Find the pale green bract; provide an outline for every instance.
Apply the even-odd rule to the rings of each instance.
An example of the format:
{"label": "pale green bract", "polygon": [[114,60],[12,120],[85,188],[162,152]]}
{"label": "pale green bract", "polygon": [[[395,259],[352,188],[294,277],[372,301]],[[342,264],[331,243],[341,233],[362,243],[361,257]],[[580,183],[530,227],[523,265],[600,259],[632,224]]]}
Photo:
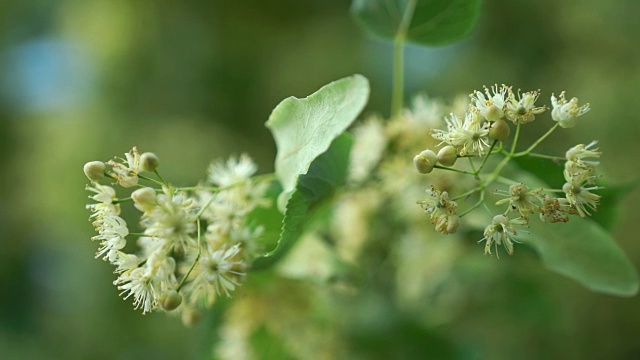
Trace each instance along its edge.
{"label": "pale green bract", "polygon": [[278,202],[282,210],[295,187],[298,178],[301,174],[306,174],[312,161],[327,150],[333,140],[350,126],[366,105],[369,95],[369,81],[361,75],[354,75],[330,83],[311,95],[303,99],[289,97],[276,106],[266,123],[276,141],[277,151],[275,166],[275,173],[283,188],[283,195]]}

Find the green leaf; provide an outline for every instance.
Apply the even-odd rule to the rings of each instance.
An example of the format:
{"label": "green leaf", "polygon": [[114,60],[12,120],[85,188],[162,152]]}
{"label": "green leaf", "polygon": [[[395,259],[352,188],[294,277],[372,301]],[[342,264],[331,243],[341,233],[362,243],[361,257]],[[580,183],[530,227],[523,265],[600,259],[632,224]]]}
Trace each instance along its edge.
{"label": "green leaf", "polygon": [[347,176],[350,152],[353,140],[349,134],[343,134],[332,142],[330,148],[313,162],[309,168],[308,173],[299,177],[296,189],[287,203],[280,237],[275,248],[265,255],[254,260],[252,270],[263,270],[273,265],[286,254],[301,236],[315,206],[333,194],[335,190],[344,184]]}
{"label": "green leaf", "polygon": [[602,226],[607,230],[611,230],[618,218],[620,206],[619,205],[620,201],[635,188],[637,187],[637,181],[631,181],[621,184],[609,184],[599,181],[597,185],[605,187],[596,192],[602,197],[598,207],[598,211],[593,214],[592,219]]}
{"label": "green leaf", "polygon": [[301,99],[290,97],[281,102],[273,111],[266,125],[271,131],[277,146],[277,153],[275,165],[275,173],[282,185],[285,193],[289,193],[294,190],[298,177],[302,174],[306,174],[312,161],[327,150],[334,139],[348,128],[360,113],[366,104],[369,96],[369,84],[367,79],[360,75],[354,75],[331,83],[325,86],[307,98]]}
{"label": "green leaf", "polygon": [[444,45],[460,39],[469,34],[478,20],[482,1],[478,0],[354,0],[351,7],[351,11],[365,31],[374,36],[390,40],[394,39],[400,29],[401,20],[411,1],[416,1],[414,13],[409,24],[406,36],[406,41],[424,45]]}
{"label": "green leaf", "polygon": [[[637,271],[631,262],[614,240],[610,233],[597,223],[589,219],[582,219],[573,215],[567,223],[543,223],[535,217],[530,220],[528,233],[518,232],[518,239],[535,249],[540,256],[543,263],[547,268],[575,280],[592,291],[607,294],[621,296],[633,296],[638,292],[640,284]],[[547,188],[546,184],[531,174],[524,171],[517,171],[514,178],[522,181],[530,187],[540,187]]]}
{"label": "green leaf", "polygon": [[548,224],[532,220],[530,226],[530,234],[522,234],[518,238],[535,249],[540,255],[545,266],[551,270],[564,275],[577,281],[592,291],[607,294],[621,296],[632,296],[638,293],[639,286],[638,273],[630,261],[609,233],[599,225],[592,221],[575,218],[564,224]]}

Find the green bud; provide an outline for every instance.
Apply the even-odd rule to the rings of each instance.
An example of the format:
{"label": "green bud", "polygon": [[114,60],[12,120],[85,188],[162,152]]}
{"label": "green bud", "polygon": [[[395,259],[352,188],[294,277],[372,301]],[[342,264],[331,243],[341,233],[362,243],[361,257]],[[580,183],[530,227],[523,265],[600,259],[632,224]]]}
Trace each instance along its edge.
{"label": "green bud", "polygon": [[487,121],[497,121],[501,119],[504,115],[504,114],[503,110],[499,108],[495,105],[492,105],[485,111],[484,115]]}
{"label": "green bud", "polygon": [[176,290],[172,290],[165,293],[159,298],[159,302],[162,308],[167,311],[172,311],[179,307],[182,302],[182,297]]}
{"label": "green bud", "polygon": [[413,161],[416,168],[421,174],[426,174],[431,172],[436,164],[437,160],[436,154],[431,150],[428,149],[423,151],[419,154],[414,157]]}
{"label": "green bud", "polygon": [[449,215],[448,220],[448,222],[446,230],[448,234],[452,234],[456,232],[459,226],[459,217],[456,215]]}
{"label": "green bud", "polygon": [[509,125],[503,120],[501,119],[492,124],[489,131],[489,135],[492,139],[504,142],[508,138],[510,131]]}
{"label": "green bud", "polygon": [[442,165],[447,167],[452,166],[454,165],[458,157],[456,148],[454,146],[448,145],[443,148],[438,152],[437,157],[437,161]]}
{"label": "green bud", "polygon": [[104,162],[98,161],[94,161],[84,164],[84,172],[88,179],[93,182],[96,182],[104,178],[105,166]]}
{"label": "green bud", "polygon": [[141,155],[140,160],[141,170],[144,171],[149,172],[153,172],[155,171],[159,164],[159,160],[157,156],[153,153],[150,152],[146,152]]}
{"label": "green bud", "polygon": [[144,211],[149,208],[154,206],[156,203],[156,193],[154,189],[149,187],[144,187],[146,188],[141,188],[136,190],[132,192],[131,197],[134,202],[136,206],[139,210]]}

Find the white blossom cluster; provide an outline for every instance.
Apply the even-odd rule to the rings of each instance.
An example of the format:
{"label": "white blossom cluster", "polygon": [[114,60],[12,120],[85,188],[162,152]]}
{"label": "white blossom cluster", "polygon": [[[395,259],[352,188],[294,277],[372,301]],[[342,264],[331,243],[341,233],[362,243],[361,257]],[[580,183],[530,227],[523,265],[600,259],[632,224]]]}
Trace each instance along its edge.
{"label": "white blossom cluster", "polygon": [[[247,155],[213,163],[208,172],[208,179],[199,186],[185,189],[175,188],[163,180],[157,172],[158,158],[152,153],[139,154],[135,146],[123,159],[104,162],[95,161],[85,164],[85,173],[92,183],[87,189],[95,194],[89,197],[96,202],[86,206],[91,212],[90,218],[98,234],[91,239],[101,242],[96,257],[100,257],[114,265],[118,277],[114,282],[124,298],[133,298],[134,307],[146,313],[158,309],[182,311],[184,322],[190,322],[198,308],[208,307],[221,295],[229,296],[241,283],[248,261],[253,258],[257,249],[256,241],[263,229],[248,222],[249,215],[256,207],[268,205],[266,194],[268,183],[251,181],[258,167]],[[134,232],[121,215],[120,207],[130,202],[140,213],[139,232]],[[110,180],[122,188],[137,187],[128,197],[117,197],[115,187],[99,183]],[[154,180],[141,173],[155,173],[160,180]],[[157,187],[139,185],[141,179],[146,180]]]}
{"label": "white blossom cluster", "polygon": [[[600,197],[590,191],[601,189],[595,183],[595,167],[599,163],[594,160],[602,154],[595,149],[596,141],[587,145],[581,144],[568,150],[563,158],[532,153],[533,149],[558,127],[567,128],[575,126],[577,118],[590,110],[589,104],[579,106],[577,97],[567,101],[563,91],[559,96],[551,95],[551,117],[556,123],[549,131],[523,152],[515,152],[521,126],[530,123],[548,107],[535,105],[540,95],[540,91],[514,92],[511,87],[494,85],[490,89],[485,87],[484,92],[474,91],[463,118],[453,113],[445,117],[446,130],[433,129],[430,135],[444,146],[437,152],[427,148],[414,157],[413,162],[419,173],[428,174],[436,168],[473,176],[477,181],[471,190],[450,199],[449,192],[440,190],[433,186],[426,190],[430,197],[417,203],[429,214],[437,232],[445,234],[454,233],[458,228],[460,218],[475,208],[484,204],[484,189],[498,179],[511,185],[507,191],[497,191],[506,198],[496,201],[496,205],[508,204],[506,212],[495,216],[484,230],[485,253],[490,254],[492,246],[504,246],[508,253],[512,255],[517,233],[516,228],[528,225],[531,214],[538,213],[541,221],[555,223],[568,221],[570,215],[589,216],[597,207]],[[561,189],[528,188],[525,184],[502,177],[500,173],[509,160],[523,156],[534,156],[565,161],[564,176],[566,182]],[[474,194],[480,194],[480,201],[459,215],[458,199],[469,197]],[[489,157],[498,154],[503,155],[503,160],[490,172],[481,173]],[[452,168],[460,157],[468,158],[470,165],[465,168]],[[511,132],[509,123],[516,127],[516,134],[509,145],[510,151],[504,145]],[[563,193],[564,197],[556,198],[553,193]],[[509,213],[516,213],[517,217],[509,219]],[[482,159],[474,162],[473,157]]]}

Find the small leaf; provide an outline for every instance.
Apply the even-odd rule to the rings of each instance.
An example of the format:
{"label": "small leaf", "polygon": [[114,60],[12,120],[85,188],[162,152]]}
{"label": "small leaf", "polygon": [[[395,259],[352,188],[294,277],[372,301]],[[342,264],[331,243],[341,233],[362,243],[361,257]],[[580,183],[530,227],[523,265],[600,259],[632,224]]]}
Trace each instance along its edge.
{"label": "small leaf", "polygon": [[275,173],[282,185],[284,193],[291,193],[295,188],[299,175],[307,173],[311,162],[327,150],[334,139],[348,128],[360,113],[366,104],[369,96],[369,87],[368,80],[359,74],[330,83],[305,99],[299,99],[292,97],[285,99],[274,109],[266,125],[271,130],[277,146],[277,153],[275,165]]}
{"label": "small leaf", "polygon": [[402,18],[410,1],[416,1],[415,9],[408,30],[406,41],[424,45],[444,45],[460,39],[469,34],[478,20],[482,1],[478,0],[353,0],[351,8],[351,12],[365,30],[374,36],[386,39],[393,40],[398,32]]}
{"label": "small leaf", "polygon": [[286,254],[301,236],[311,215],[313,207],[321,201],[332,195],[335,190],[346,182],[350,151],[353,141],[352,137],[347,134],[343,134],[332,142],[329,149],[312,163],[307,174],[299,177],[297,186],[286,206],[285,214],[282,225],[282,231],[276,246],[272,251],[254,260],[252,270],[263,270],[273,265]]}

